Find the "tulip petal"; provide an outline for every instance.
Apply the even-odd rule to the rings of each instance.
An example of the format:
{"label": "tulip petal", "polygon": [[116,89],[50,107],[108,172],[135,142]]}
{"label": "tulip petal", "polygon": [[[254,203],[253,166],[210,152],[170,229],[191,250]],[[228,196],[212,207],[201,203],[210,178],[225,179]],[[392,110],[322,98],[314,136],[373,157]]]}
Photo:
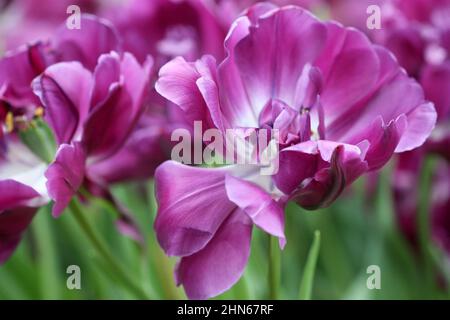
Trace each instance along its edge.
{"label": "tulip petal", "polygon": [[[85,123],[82,141],[86,148],[87,153],[93,158],[91,162],[99,161],[114,154],[125,142],[138,120],[144,108],[144,100],[148,91],[148,87],[152,62],[149,60],[141,67],[131,54],[125,53],[121,59],[116,53],[112,53],[107,56],[102,56],[99,62],[99,69],[104,71],[104,65],[114,65],[114,60],[117,66],[112,69],[118,69],[120,65],[120,82],[115,82],[110,84],[108,93],[104,99],[98,98],[105,94],[105,82],[100,80],[98,75],[95,79],[102,83],[95,87],[99,90],[94,93],[94,99],[102,101],[97,105],[94,105]],[[118,76],[117,70],[110,73],[111,76]],[[95,75],[99,74],[96,69]]]}
{"label": "tulip petal", "polygon": [[0,180],[0,264],[4,263],[10,256],[19,243],[21,238],[22,233],[28,226],[37,210],[38,209],[33,207],[34,203],[40,196],[40,194],[32,188],[14,180]]}
{"label": "tulip petal", "polygon": [[205,299],[216,296],[224,292],[233,286],[239,279],[242,275],[247,264],[250,253],[250,247],[252,228],[251,222],[247,215],[237,208],[226,220],[217,232],[212,240],[201,250],[189,256],[181,258],[176,270],[176,274],[177,284],[183,286],[189,299]]}
{"label": "tulip petal", "polygon": [[147,179],[153,175],[156,167],[166,160],[168,151],[164,150],[162,138],[164,133],[162,127],[157,124],[135,130],[130,136],[124,146],[118,152],[102,161],[90,164],[88,168],[88,176],[93,179],[107,184],[126,181]]}
{"label": "tulip petal", "polygon": [[342,192],[346,186],[350,184],[361,175],[368,170],[368,166],[366,162],[361,159],[361,155],[358,148],[350,145],[338,145],[332,142],[326,141],[319,141],[318,147],[321,157],[327,164],[315,174],[314,178],[309,181],[294,194],[293,200],[303,207],[310,210],[329,206]]}
{"label": "tulip petal", "polygon": [[271,195],[258,186],[254,184],[232,176],[227,174],[225,184],[228,197],[236,205],[251,218],[252,222],[263,230],[272,235],[280,238],[280,242],[283,248],[286,241],[284,233],[284,210],[283,206],[273,199]]}
{"label": "tulip petal", "polygon": [[209,169],[186,166],[173,161],[167,161],[158,168],[155,175],[156,191],[156,197],[158,204],[158,212],[155,224],[155,228],[158,240],[161,246],[168,255],[188,256],[202,249],[212,239],[222,223],[237,206],[228,200],[225,187],[225,181],[226,169]]}
{"label": "tulip petal", "polygon": [[[38,208],[24,207],[17,207],[11,210],[0,211],[0,265],[6,261],[12,254],[19,243],[23,232],[28,226],[33,218]],[[0,181],[0,190],[2,187]]]}
{"label": "tulip petal", "polygon": [[45,118],[54,131],[58,144],[68,143],[73,139],[86,116],[89,110],[89,104],[92,85],[92,76],[90,72],[82,67],[81,63],[75,62],[65,62],[52,65],[39,77],[33,81],[33,89],[36,95],[38,95],[45,109]]}
{"label": "tulip petal", "polygon": [[31,87],[31,83],[34,78],[44,71],[47,64],[49,63],[50,57],[45,54],[45,45],[41,43],[37,43],[25,47],[21,47],[15,51],[7,52],[4,57],[0,60],[0,100],[5,100],[14,107],[24,107],[30,105],[34,105],[38,104],[38,99],[33,93]]}
{"label": "tulip petal", "polygon": [[14,180],[0,180],[0,212],[6,210],[10,210],[16,207],[22,206],[26,206],[31,201],[41,195],[31,187],[23,184]]}
{"label": "tulip petal", "polygon": [[274,176],[274,180],[278,188],[286,194],[289,194],[295,190],[305,179],[313,177],[317,169],[318,164],[317,153],[317,144],[312,141],[307,141],[282,150],[279,155],[279,172]]}
{"label": "tulip petal", "polygon": [[430,65],[431,66],[426,66],[422,72],[421,79],[421,83],[424,89],[426,97],[432,101],[435,105],[436,109],[438,113],[438,117],[440,121],[450,117],[450,60],[438,66]]}
{"label": "tulip petal", "polygon": [[117,33],[112,24],[106,20],[92,15],[84,14],[80,20],[80,29],[68,29],[66,25],[61,26],[51,41],[52,46],[59,56],[59,61],[78,61],[82,63],[84,67],[90,70],[94,70],[100,55],[114,51],[120,52],[121,48],[121,44]]}
{"label": "tulip petal", "polygon": [[[199,71],[196,67],[195,64],[186,62],[183,58],[179,57],[169,62],[160,69],[159,74],[159,78],[155,85],[157,92],[167,99],[180,107],[184,112],[189,122],[202,121],[203,125],[207,125],[212,128],[212,121],[208,112],[208,108],[200,91],[197,85],[197,80],[201,79],[203,75]],[[202,62],[198,60],[197,65],[202,64]]]}
{"label": "tulip petal", "polygon": [[307,63],[316,60],[323,46],[326,30],[323,24],[306,11],[296,7],[287,7],[281,9],[275,14],[264,15],[258,20],[258,24],[249,28],[249,35],[237,43],[234,49],[235,61],[246,92],[249,98],[254,114],[258,115],[266,104],[272,98],[279,99],[292,106],[294,105],[297,83]]}
{"label": "tulip petal", "polygon": [[45,174],[48,180],[46,184],[50,198],[55,201],[52,213],[54,217],[60,216],[80,187],[84,179],[86,155],[80,143],[75,143],[71,145],[65,144],[61,145],[56,155],[55,161],[49,166]]}

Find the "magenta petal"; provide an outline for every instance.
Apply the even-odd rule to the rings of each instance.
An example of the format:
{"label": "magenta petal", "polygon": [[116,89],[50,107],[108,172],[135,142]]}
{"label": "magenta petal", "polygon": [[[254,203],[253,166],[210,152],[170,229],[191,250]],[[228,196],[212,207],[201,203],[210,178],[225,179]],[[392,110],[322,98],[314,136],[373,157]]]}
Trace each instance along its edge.
{"label": "magenta petal", "polygon": [[20,48],[15,51],[7,52],[4,57],[0,60],[0,100],[4,100],[14,106],[23,107],[32,104],[37,104],[38,100],[31,90],[31,83],[34,78],[44,71],[50,57],[45,56],[45,47],[41,42],[36,44]]}
{"label": "magenta petal", "polygon": [[2,180],[0,183],[0,264],[6,261],[12,253],[20,241],[21,235],[31,221],[37,209],[29,206],[32,205],[32,201],[40,196],[39,193],[30,187],[13,180]]}
{"label": "magenta petal", "polygon": [[311,140],[282,150],[279,155],[279,172],[274,176],[274,180],[278,188],[286,194],[289,194],[297,188],[305,179],[313,177],[317,169],[318,162],[317,153],[317,144]]}
{"label": "magenta petal", "polygon": [[99,105],[94,111],[90,113],[84,125],[84,129],[82,138],[82,142],[86,149],[87,154],[95,157],[93,162],[98,162],[110,156],[120,148],[127,136],[130,130],[129,123],[132,122],[131,114],[125,111],[132,103],[131,98],[123,87],[116,84],[110,92],[108,98]]}
{"label": "magenta petal", "polygon": [[80,61],[82,65],[90,70],[94,70],[100,55],[114,51],[120,52],[121,48],[119,37],[112,24],[105,20],[92,15],[83,15],[80,22],[81,29],[68,29],[65,24],[58,30],[57,34],[53,37],[51,42],[52,46],[57,53],[60,61]]}
{"label": "magenta petal", "polygon": [[201,250],[189,256],[182,258],[177,266],[176,273],[177,284],[183,285],[189,299],[207,299],[218,295],[224,292],[233,286],[239,279],[242,275],[247,264],[250,253],[250,247],[252,228],[250,219],[241,210],[237,209],[231,214],[216,233],[213,239]]}
{"label": "magenta petal", "polygon": [[361,142],[364,138],[369,144],[369,148],[365,157],[369,166],[370,170],[376,170],[381,168],[389,161],[398,145],[399,141],[407,126],[407,119],[405,115],[401,115],[397,120],[393,120],[386,125],[380,115],[361,135],[351,140],[355,143]]}
{"label": "magenta petal", "polygon": [[450,116],[450,61],[448,61],[438,66],[433,65],[425,67],[422,73],[421,78],[421,83],[424,89],[426,97],[431,100],[435,104],[436,110],[438,113],[438,118],[440,121],[445,119]]}
{"label": "magenta petal", "polygon": [[17,207],[11,210],[0,211],[0,265],[6,261],[12,254],[19,243],[23,232],[28,226],[31,222],[38,208],[26,207]]}
{"label": "magenta petal", "polygon": [[84,178],[86,155],[80,143],[75,143],[71,145],[65,144],[61,145],[57,153],[54,161],[48,168],[45,175],[48,180],[46,184],[50,198],[56,202],[53,208],[53,216],[57,217],[62,213],[78,190],[82,183]]}
{"label": "magenta petal", "polygon": [[260,17],[256,26],[249,28],[249,35],[237,43],[234,49],[234,58],[246,92],[248,96],[255,114],[259,114],[269,99],[274,98],[279,99],[293,107],[295,98],[297,83],[306,64],[316,60],[324,44],[326,33],[325,26],[308,12],[297,7],[291,7],[278,10],[276,14],[267,14]]}
{"label": "magenta petal", "polygon": [[411,150],[420,146],[424,143],[431,133],[435,126],[437,118],[437,114],[433,104],[431,103],[424,103],[416,108],[408,114],[407,119],[407,125],[403,135],[402,136],[396,149],[395,152],[402,152]]}
{"label": "magenta petal", "polygon": [[250,20],[245,16],[237,19],[230,28],[230,30],[224,42],[227,55],[226,59],[221,63],[218,69],[218,75],[220,86],[226,94],[223,94],[222,101],[224,108],[223,112],[226,119],[232,126],[249,127],[257,125],[257,120],[254,114],[244,86],[235,62],[234,48],[240,40],[247,36],[249,32]]}
{"label": "magenta petal", "polygon": [[258,186],[254,184],[229,175],[227,175],[225,184],[228,197],[235,204],[252,219],[253,223],[268,233],[279,238],[283,244],[285,243],[284,226],[284,208],[266,192]]}
{"label": "magenta petal", "polygon": [[21,206],[25,206],[32,200],[40,196],[40,194],[32,188],[28,186],[18,182],[14,180],[0,180],[0,211],[13,209],[13,208]]}
{"label": "magenta petal", "polygon": [[151,124],[147,127],[137,129],[130,135],[125,144],[118,152],[102,161],[89,165],[88,170],[89,177],[104,183],[112,183],[133,180],[139,180],[146,179],[152,176],[157,166],[166,160],[168,151],[163,149],[163,136],[164,132],[161,124]]}
{"label": "magenta petal", "polygon": [[[113,154],[122,146],[132,131],[142,113],[144,106],[144,100],[148,92],[148,84],[150,80],[150,74],[152,62],[149,60],[141,67],[131,54],[125,53],[122,58],[114,52],[106,56],[102,56],[99,62],[98,68],[95,72],[97,82],[95,87],[94,100],[100,101],[98,105],[94,105],[85,124],[82,140],[88,154],[96,158],[95,162]],[[107,74],[114,78],[110,79],[111,83],[106,96],[102,100],[100,97],[105,94],[108,80],[101,77],[97,71],[99,69],[104,71],[105,65],[110,66],[114,70]],[[120,70],[120,79],[115,79],[118,75],[116,70]]]}
{"label": "magenta petal", "polygon": [[355,146],[338,144],[334,142],[326,141],[319,141],[317,147],[323,162],[313,179],[307,179],[293,194],[292,199],[304,208],[312,210],[317,208],[329,206],[342,192],[346,186],[350,184],[361,175],[369,169],[367,163],[362,158],[364,152]]}
{"label": "magenta petal", "polygon": [[[181,108],[189,121],[202,121],[204,125],[211,125],[212,121],[208,113],[208,109],[200,90],[197,85],[197,80],[201,79],[203,75],[199,71],[194,63],[188,63],[183,58],[179,57],[169,62],[160,69],[159,74],[159,78],[155,85],[155,87],[158,93]],[[196,65],[207,68],[200,59]]]}
{"label": "magenta petal", "polygon": [[46,69],[44,73],[33,81],[33,89],[36,95],[38,95],[45,109],[45,117],[47,121],[54,130],[58,144],[69,143],[73,138],[79,128],[80,124],[86,116],[89,110],[89,103],[92,85],[92,76],[90,72],[82,67],[81,63],[75,62],[67,62],[55,64]]}
{"label": "magenta petal", "polygon": [[323,52],[318,62],[324,78],[323,90],[321,96],[321,101],[325,112],[327,123],[332,121],[370,93],[374,88],[377,82],[377,78],[380,68],[380,63],[374,48],[363,34],[355,30],[339,28],[332,24],[328,24],[328,39],[327,48]]}
{"label": "magenta petal", "polygon": [[107,99],[110,94],[111,86],[119,82],[121,71],[120,58],[117,53],[113,52],[115,53],[101,55],[98,60],[98,63],[94,71],[93,78],[94,76],[94,86],[92,90],[92,96],[90,104],[93,110],[105,100]]}
{"label": "magenta petal", "polygon": [[234,209],[236,205],[228,200],[225,187],[225,176],[228,172],[223,169],[209,169],[186,166],[173,161],[167,161],[158,168],[155,175],[156,191],[156,197],[158,204],[158,212],[155,224],[155,229],[159,243],[168,255],[185,256],[193,254],[203,248],[214,236],[219,227]]}

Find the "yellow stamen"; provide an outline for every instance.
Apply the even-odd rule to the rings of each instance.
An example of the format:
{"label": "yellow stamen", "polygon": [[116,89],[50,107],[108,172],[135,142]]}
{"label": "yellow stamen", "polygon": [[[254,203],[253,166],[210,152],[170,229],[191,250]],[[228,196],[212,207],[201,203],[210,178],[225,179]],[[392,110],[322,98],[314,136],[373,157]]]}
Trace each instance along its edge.
{"label": "yellow stamen", "polygon": [[6,127],[6,131],[9,133],[13,131],[14,129],[14,117],[12,113],[13,112],[8,112],[6,116],[5,123]]}
{"label": "yellow stamen", "polygon": [[39,117],[39,118],[43,116],[44,115],[44,111],[43,107],[38,107],[37,109],[36,107],[35,114],[34,112],[35,117]]}

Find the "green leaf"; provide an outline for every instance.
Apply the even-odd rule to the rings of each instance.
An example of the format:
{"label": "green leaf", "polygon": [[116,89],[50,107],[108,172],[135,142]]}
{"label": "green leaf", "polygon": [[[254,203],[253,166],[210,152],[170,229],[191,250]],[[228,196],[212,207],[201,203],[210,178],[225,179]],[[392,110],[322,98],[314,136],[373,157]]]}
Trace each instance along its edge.
{"label": "green leaf", "polygon": [[34,154],[47,163],[51,163],[53,161],[56,150],[56,143],[52,131],[42,119],[36,119],[32,121],[29,127],[19,132],[20,139]]}
{"label": "green leaf", "polygon": [[309,252],[300,286],[299,295],[299,299],[304,300],[310,300],[311,298],[312,289],[313,285],[316,266],[320,248],[320,244],[321,240],[320,231],[316,230],[314,234],[314,240]]}

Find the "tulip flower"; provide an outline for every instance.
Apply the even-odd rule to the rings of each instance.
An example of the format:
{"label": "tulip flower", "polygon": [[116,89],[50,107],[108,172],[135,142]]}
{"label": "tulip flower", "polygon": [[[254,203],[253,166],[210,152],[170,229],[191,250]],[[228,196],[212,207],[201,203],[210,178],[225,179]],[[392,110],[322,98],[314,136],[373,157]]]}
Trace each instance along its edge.
{"label": "tulip flower", "polygon": [[[53,154],[48,146],[51,142],[51,136],[44,136],[48,141],[37,141],[38,133],[33,129],[27,134],[30,126],[35,128],[36,124],[32,124],[36,115],[39,119],[43,111],[40,107],[39,99],[33,92],[31,85],[33,79],[42,73],[49,66],[56,62],[75,59],[90,67],[99,54],[118,48],[118,40],[114,31],[108,23],[95,17],[86,15],[81,18],[88,35],[75,31],[73,32],[61,27],[48,42],[38,42],[24,46],[8,52],[0,61],[0,119],[1,128],[0,141],[1,148],[0,165],[0,204],[0,262],[4,262],[11,254],[19,242],[21,234],[27,227],[38,209],[50,201],[48,192],[45,186],[46,180],[44,173],[47,169],[47,161],[51,161]],[[25,138],[31,139],[27,144]],[[105,40],[98,43],[98,39]]]}
{"label": "tulip flower", "polygon": [[98,57],[104,53],[108,53],[113,50],[120,51],[120,41],[116,32],[108,21],[89,15],[83,15],[81,19],[84,30],[69,30],[63,24],[48,41],[40,41],[22,46],[6,53],[0,61],[0,100],[6,102],[13,112],[22,109],[31,109],[31,114],[39,104],[39,100],[31,90],[31,81],[38,76],[49,66],[57,62],[68,61],[78,61],[91,70],[95,67]]}
{"label": "tulip flower", "polygon": [[161,68],[156,88],[160,94],[180,107],[191,121],[201,121],[205,129],[213,128],[223,132],[245,128],[277,130],[279,134],[279,171],[273,175],[264,176],[252,165],[227,166],[220,168],[195,168],[171,162],[163,163],[156,171],[156,190],[159,207],[155,228],[160,244],[168,255],[181,257],[176,273],[177,282],[183,285],[190,298],[208,298],[224,292],[238,280],[244,269],[250,250],[251,226],[255,225],[280,239],[280,245],[285,245],[283,207],[290,199],[308,210],[329,206],[349,184],[365,173],[379,169],[395,154],[422,146],[434,127],[436,114],[433,104],[425,100],[420,85],[403,71],[390,52],[371,43],[364,34],[354,29],[347,29],[333,22],[322,22],[306,11],[296,6],[278,8],[269,4],[255,5],[234,22],[225,40],[226,58],[217,65],[213,57],[206,56],[192,63],[178,57]]}
{"label": "tulip flower", "polygon": [[58,0],[60,1],[46,0],[40,1],[39,4],[31,0],[14,0],[1,11],[4,17],[1,22],[0,33],[5,42],[5,46],[8,50],[12,50],[25,44],[45,40],[52,36],[57,28],[66,24],[66,19],[71,15],[66,11],[70,6],[75,5],[79,7],[81,13],[85,13],[94,14],[100,11],[100,1],[94,0]]}
{"label": "tulip flower", "polygon": [[[428,1],[416,0],[338,1],[330,0],[330,12],[333,17],[345,24],[354,26],[367,33],[375,42],[385,46],[393,52],[400,64],[410,75],[415,77],[422,84],[427,99],[434,103],[440,119],[445,119],[450,107],[450,95],[448,94],[450,86],[450,25],[448,18],[450,10],[450,0],[432,0]],[[381,11],[382,25],[381,29],[369,30],[366,25],[367,16],[366,9],[370,5],[378,5]]]}
{"label": "tulip flower", "polygon": [[46,169],[46,164],[32,153],[15,135],[8,135],[0,140],[2,146],[0,149],[0,264],[6,261],[10,256],[19,243],[23,232],[28,226],[33,218],[39,207],[49,202],[48,195],[45,186],[45,180],[44,173]]}
{"label": "tulip flower", "polygon": [[226,31],[217,21],[203,1],[193,0],[171,1],[163,0],[133,0],[124,5],[113,6],[103,14],[114,23],[124,39],[124,49],[134,54],[139,61],[143,62],[148,54],[152,55],[155,59],[155,63],[158,67],[171,59],[180,55],[190,59],[195,59],[201,55],[207,53],[215,55],[220,59],[222,52],[221,44]]}
{"label": "tulip flower", "polygon": [[90,165],[106,159],[116,153],[123,145],[134,128],[144,108],[143,102],[148,91],[152,61],[149,57],[142,67],[130,53],[120,54],[113,52],[101,56],[93,73],[86,69],[78,62],[64,62],[55,64],[46,69],[43,74],[33,81],[34,92],[38,95],[45,109],[45,118],[54,132],[59,148],[54,160],[46,172],[47,186],[51,199],[55,201],[53,212],[54,216],[59,216],[81,186],[86,176],[96,182],[95,173],[90,170]]}
{"label": "tulip flower", "polygon": [[[417,218],[419,205],[418,201],[419,197],[420,174],[424,159],[427,154],[427,148],[420,148],[420,149],[405,153],[398,157],[392,181],[392,185],[394,194],[394,203],[400,228],[413,247],[418,247],[419,242],[418,235]],[[432,241],[441,247],[443,251],[450,255],[450,167],[448,161],[439,158],[433,173],[430,195],[430,226]]]}

